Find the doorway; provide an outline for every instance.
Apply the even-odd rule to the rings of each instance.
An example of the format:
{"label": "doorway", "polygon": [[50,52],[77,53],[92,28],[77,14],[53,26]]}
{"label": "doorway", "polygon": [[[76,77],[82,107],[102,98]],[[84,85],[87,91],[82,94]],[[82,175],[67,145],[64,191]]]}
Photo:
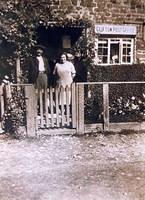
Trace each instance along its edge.
{"label": "doorway", "polygon": [[79,27],[54,27],[56,26],[46,28],[45,26],[39,26],[37,30],[37,43],[46,47],[46,55],[51,61],[56,60],[57,60],[61,52],[70,52],[72,47],[73,47],[81,35],[83,30],[83,28]]}
{"label": "doorway", "polygon": [[65,52],[67,53],[71,53],[71,50],[80,37],[84,28],[80,27],[57,27],[55,26],[46,28],[45,26],[39,26],[36,31],[37,31],[37,41],[38,45],[43,45],[46,49],[45,55],[48,59],[50,68],[51,69],[51,73],[49,80],[49,85],[54,86],[55,86],[56,82],[55,78],[52,74],[53,74],[55,64],[58,60],[61,53]]}

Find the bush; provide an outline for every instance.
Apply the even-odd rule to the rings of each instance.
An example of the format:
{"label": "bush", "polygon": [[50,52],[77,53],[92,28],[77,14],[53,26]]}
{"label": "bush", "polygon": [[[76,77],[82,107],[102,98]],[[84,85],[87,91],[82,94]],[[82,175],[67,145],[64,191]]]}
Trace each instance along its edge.
{"label": "bush", "polygon": [[128,121],[126,122],[133,121],[144,121],[145,119],[145,94],[142,94],[142,96],[138,97],[133,96],[128,98],[124,98],[122,97],[116,98],[110,106],[110,121],[113,122],[121,122]]}
{"label": "bush", "polygon": [[[144,84],[113,84],[109,86],[109,96],[110,114],[110,118],[111,122],[132,121],[144,121],[144,104],[145,98],[144,100],[143,94],[145,93],[144,88]],[[138,65],[137,63],[133,65],[111,66],[90,66],[88,70],[89,70],[89,74],[88,81],[93,82],[91,81],[98,82],[111,82],[126,81],[124,82],[133,81],[144,81],[144,77],[145,65],[143,64]],[[92,85],[87,87],[87,89],[91,94],[89,98],[86,94],[85,101],[85,121],[91,123],[100,122],[103,110],[103,105],[102,86]],[[135,103],[132,102],[132,97],[135,97]],[[125,106],[129,103],[129,108]]]}
{"label": "bush", "polygon": [[24,93],[23,89],[15,87],[13,87],[12,90],[11,94],[11,98],[7,98],[6,101],[6,107],[5,112],[3,117],[3,121],[5,132],[10,134],[14,136],[18,136],[19,132],[18,134],[19,127],[25,125],[26,123],[26,107]]}

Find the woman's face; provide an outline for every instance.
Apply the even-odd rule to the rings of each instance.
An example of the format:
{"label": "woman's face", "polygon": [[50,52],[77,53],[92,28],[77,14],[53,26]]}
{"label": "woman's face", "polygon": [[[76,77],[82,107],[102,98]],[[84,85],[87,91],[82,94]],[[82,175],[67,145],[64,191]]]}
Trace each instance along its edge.
{"label": "woman's face", "polygon": [[62,54],[60,58],[61,63],[65,63],[66,61],[66,55]]}

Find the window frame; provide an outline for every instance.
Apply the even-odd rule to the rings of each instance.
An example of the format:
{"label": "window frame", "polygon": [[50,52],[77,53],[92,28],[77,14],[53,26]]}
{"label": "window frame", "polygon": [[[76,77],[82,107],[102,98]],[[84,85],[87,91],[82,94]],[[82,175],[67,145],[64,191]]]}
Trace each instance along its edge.
{"label": "window frame", "polygon": [[[135,53],[134,55],[135,47],[135,38],[129,37],[99,37],[101,38],[97,38],[95,42],[96,50],[96,61],[97,65],[123,65],[127,64],[130,65],[134,63],[135,61]],[[108,44],[107,49],[108,49],[107,54],[107,63],[100,63],[99,60],[99,56],[102,57],[99,54],[99,44],[104,44],[106,43]],[[119,61],[115,63],[111,63],[110,55],[111,53],[111,44],[118,44],[119,52],[118,59]],[[130,56],[129,54],[125,54],[127,60],[127,57],[130,58],[130,62],[124,61],[123,60],[123,50],[125,49],[124,45],[127,45],[129,46],[125,48],[128,49],[130,48]],[[128,50],[126,50],[127,53]],[[102,56],[103,58],[103,55]]]}

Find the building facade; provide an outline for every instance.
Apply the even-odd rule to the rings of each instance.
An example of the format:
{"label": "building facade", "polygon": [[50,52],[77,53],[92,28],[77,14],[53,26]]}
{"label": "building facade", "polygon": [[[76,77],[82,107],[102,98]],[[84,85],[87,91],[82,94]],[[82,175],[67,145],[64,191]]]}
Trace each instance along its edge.
{"label": "building facade", "polygon": [[[97,29],[96,32],[100,34],[100,42],[98,39],[98,56],[101,56],[105,58],[104,62],[110,64],[115,63],[126,64],[130,64],[138,62],[145,62],[144,55],[145,57],[144,50],[145,44],[144,39],[145,31],[144,22],[145,14],[144,16],[145,5],[145,1],[115,1],[107,1],[106,3],[102,2],[98,2],[98,9],[94,7],[94,12]],[[106,32],[103,30],[100,29],[106,29]],[[102,52],[104,48],[104,55]],[[108,47],[108,52],[107,50]]]}
{"label": "building facade", "polygon": [[[95,39],[96,53],[96,63],[106,65],[118,64],[122,64],[145,63],[145,0],[101,0],[103,1],[95,0],[55,0],[57,1],[52,1],[52,3],[57,12],[62,13],[62,19],[67,20],[73,21],[74,19],[79,20],[91,23],[91,28],[95,30],[96,40]],[[70,29],[69,31],[64,31],[63,39],[62,44],[67,48],[71,48],[70,44],[73,44],[72,39],[75,43],[79,36],[79,31]],[[74,34],[78,35],[74,40]],[[74,24],[73,28],[76,26]]]}
{"label": "building facade", "polygon": [[[17,43],[22,50],[24,50],[24,41],[28,41],[26,50],[35,44],[29,45],[29,42],[33,42],[33,39],[29,38],[35,33],[37,43],[46,46],[48,57],[52,60],[56,60],[60,52],[64,51],[71,52],[74,47],[76,48],[78,42],[84,34],[86,38],[90,30],[93,32],[91,40],[94,45],[93,59],[96,65],[101,65],[106,66],[111,65],[131,65],[137,63],[145,63],[145,0],[67,0],[42,0],[38,2],[35,0],[26,1],[18,0],[12,1],[10,0],[6,2],[1,0],[0,7],[0,12],[1,18],[0,22],[1,44],[3,39]],[[27,20],[23,20],[23,14]],[[31,21],[31,25],[27,24],[27,22]],[[20,26],[18,27],[17,23],[21,23]],[[7,27],[7,31],[5,31],[5,27]],[[15,38],[11,37],[15,34]],[[86,44],[83,44],[85,49]]]}

